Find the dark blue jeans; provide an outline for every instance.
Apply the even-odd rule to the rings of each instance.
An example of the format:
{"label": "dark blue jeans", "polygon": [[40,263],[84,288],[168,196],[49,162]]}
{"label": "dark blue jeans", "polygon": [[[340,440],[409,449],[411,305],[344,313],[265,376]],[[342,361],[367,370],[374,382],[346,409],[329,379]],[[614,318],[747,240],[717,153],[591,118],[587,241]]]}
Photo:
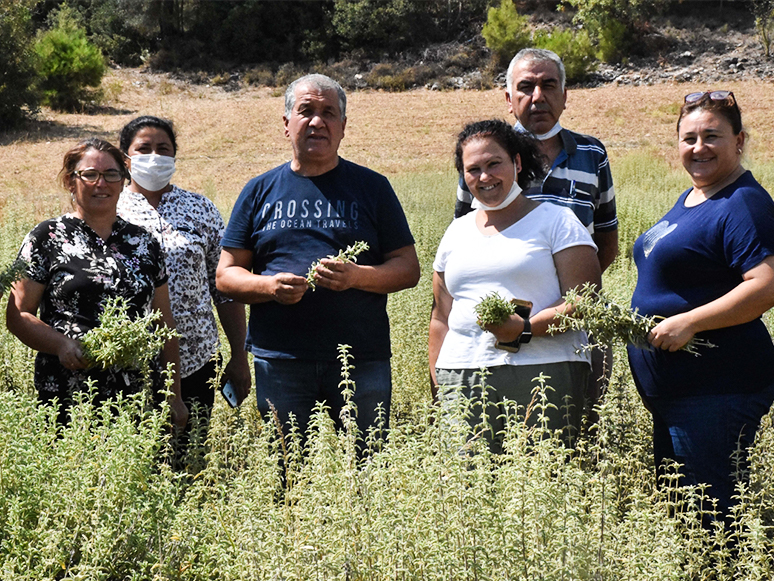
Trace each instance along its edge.
{"label": "dark blue jeans", "polygon": [[[292,412],[301,432],[305,436],[312,410],[317,402],[324,402],[330,409],[330,414],[339,429],[342,425],[339,415],[344,403],[339,384],[342,380],[340,362],[291,359],[268,359],[254,357],[256,384],[257,407],[263,416],[270,410],[268,401],[273,404],[285,430],[287,426],[288,414]],[[377,416],[376,409],[380,403],[384,412],[385,422],[384,429],[388,428],[391,397],[391,369],[389,360],[354,361],[350,376],[355,383],[355,390],[353,400],[357,407],[357,423],[361,437],[365,438],[368,428],[376,425]]]}
{"label": "dark blue jeans", "polygon": [[[753,442],[762,417],[768,412],[774,400],[774,385],[757,393],[747,394],[727,394],[671,398],[645,398],[653,415],[654,429],[654,454],[658,473],[663,473],[662,462],[666,459],[672,459],[684,465],[681,471],[680,485],[710,484],[709,495],[719,500],[718,507],[723,514],[728,514],[736,481],[737,468],[746,469],[747,449]],[[742,451],[741,455],[734,454],[738,450]]]}

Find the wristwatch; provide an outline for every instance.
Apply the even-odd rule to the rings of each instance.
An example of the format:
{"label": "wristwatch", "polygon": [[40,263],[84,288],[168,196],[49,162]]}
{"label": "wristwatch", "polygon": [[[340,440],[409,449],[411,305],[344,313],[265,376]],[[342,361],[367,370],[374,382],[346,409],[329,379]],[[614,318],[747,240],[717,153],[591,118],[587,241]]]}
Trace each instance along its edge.
{"label": "wristwatch", "polygon": [[514,353],[518,352],[521,345],[529,343],[532,337],[531,323],[528,317],[523,318],[524,326],[522,333],[514,340],[506,343],[504,342],[496,341],[495,346],[498,348],[506,350]]}
{"label": "wristwatch", "polygon": [[524,328],[522,334],[516,340],[521,344],[525,344],[529,343],[532,337],[532,333],[531,324],[529,318],[524,318]]}

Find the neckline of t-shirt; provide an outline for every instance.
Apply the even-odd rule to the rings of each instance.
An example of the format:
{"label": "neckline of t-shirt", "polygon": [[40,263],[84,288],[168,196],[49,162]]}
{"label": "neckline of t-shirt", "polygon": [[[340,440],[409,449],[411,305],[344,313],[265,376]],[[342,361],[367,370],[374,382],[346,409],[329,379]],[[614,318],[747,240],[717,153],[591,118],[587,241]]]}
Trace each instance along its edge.
{"label": "neckline of t-shirt", "polygon": [[490,238],[503,235],[507,231],[516,226],[531,214],[539,208],[545,204],[540,201],[537,206],[536,206],[530,210],[515,222],[504,229],[493,234],[486,234],[481,231],[478,226],[475,219],[475,215],[480,209],[479,207],[474,214],[473,220],[473,224],[476,230],[482,237],[486,238]]}
{"label": "neckline of t-shirt", "polygon": [[296,178],[304,180],[313,180],[326,177],[336,172],[341,168],[345,161],[341,156],[339,156],[337,165],[324,173],[312,176],[308,176],[300,174],[296,172],[292,169],[292,161],[286,162],[286,167],[289,173]]}
{"label": "neckline of t-shirt", "polygon": [[708,202],[714,199],[718,199],[721,197],[718,195],[730,188],[738,189],[737,184],[751,172],[749,169],[743,172],[737,179],[720,189],[711,196],[698,204],[691,206],[687,206],[686,203],[687,198],[693,190],[693,186],[689,188],[683,193],[682,198],[679,202],[680,206],[683,210],[692,210],[704,206]]}

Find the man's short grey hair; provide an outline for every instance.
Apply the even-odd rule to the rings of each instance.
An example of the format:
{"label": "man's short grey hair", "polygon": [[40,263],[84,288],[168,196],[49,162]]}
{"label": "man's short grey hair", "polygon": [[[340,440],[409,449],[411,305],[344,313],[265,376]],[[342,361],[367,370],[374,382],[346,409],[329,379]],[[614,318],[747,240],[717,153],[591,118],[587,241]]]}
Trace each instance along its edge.
{"label": "man's short grey hair", "polygon": [[565,68],[561,59],[557,54],[547,49],[525,48],[518,52],[511,61],[508,67],[506,81],[508,94],[513,95],[512,88],[512,74],[516,64],[523,60],[527,60],[541,62],[552,62],[556,65],[559,72],[561,90],[564,91],[566,78]]}
{"label": "man's short grey hair", "polygon": [[320,74],[308,74],[293,81],[287,88],[285,94],[285,117],[290,118],[296,99],[295,90],[298,85],[307,85],[321,92],[331,90],[336,91],[338,98],[342,121],[346,118],[346,105],[347,99],[344,91],[340,84],[328,76]]}

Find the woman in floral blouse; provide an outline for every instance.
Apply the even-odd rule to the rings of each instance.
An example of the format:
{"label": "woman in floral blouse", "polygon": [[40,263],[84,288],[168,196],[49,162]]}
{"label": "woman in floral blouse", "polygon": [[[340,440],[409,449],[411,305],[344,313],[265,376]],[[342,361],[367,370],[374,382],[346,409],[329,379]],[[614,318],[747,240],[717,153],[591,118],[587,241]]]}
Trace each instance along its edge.
{"label": "woman in floral blouse", "polygon": [[[71,192],[73,212],[39,223],[25,238],[19,256],[29,263],[27,278],[16,283],[10,295],[7,310],[7,326],[24,344],[38,351],[35,363],[35,386],[42,401],[48,402],[56,398],[62,405],[59,417],[61,423],[67,422],[67,408],[73,392],[85,390],[89,379],[95,380],[100,401],[120,393],[133,393],[142,386],[138,372],[117,368],[101,369],[88,367],[80,340],[91,329],[99,325],[99,316],[106,299],[123,296],[129,305],[129,316],[141,316],[153,309],[160,310],[165,325],[174,326],[169,301],[166,272],[159,244],[146,230],[126,222],[116,215],[116,207],[126,174],[121,152],[107,141],[88,138],[66,153],[60,175],[61,184]],[[188,411],[180,396],[179,374],[175,372],[170,403],[173,423],[182,427],[187,423]],[[171,362],[176,369],[180,365],[177,339],[166,343],[161,355],[162,365]]]}
{"label": "woman in floral blouse", "polygon": [[197,401],[208,418],[214,401],[213,381],[217,373],[218,326],[213,311],[214,304],[230,346],[231,358],[224,370],[225,377],[231,380],[241,401],[247,396],[251,386],[250,368],[244,348],[246,329],[244,305],[230,300],[216,290],[215,274],[220,255],[220,242],[225,227],[222,217],[213,203],[202,195],[187,191],[169,182],[175,172],[176,138],[171,121],[151,116],[142,116],[130,121],[120,132],[120,146],[132,179],[121,195],[118,207],[118,214],[128,221],[146,228],[156,236],[164,251],[169,278],[171,306],[178,330],[181,334],[180,347],[182,396],[188,406]]}

